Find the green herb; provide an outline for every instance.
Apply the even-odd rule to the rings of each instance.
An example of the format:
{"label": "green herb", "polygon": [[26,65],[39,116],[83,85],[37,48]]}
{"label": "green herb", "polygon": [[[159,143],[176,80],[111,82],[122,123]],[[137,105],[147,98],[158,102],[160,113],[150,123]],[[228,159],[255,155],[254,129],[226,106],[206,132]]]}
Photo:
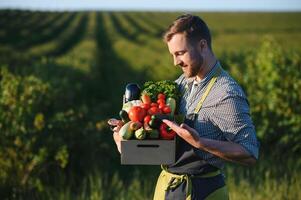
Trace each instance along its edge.
{"label": "green herb", "polygon": [[145,82],[144,87],[143,85],[142,93],[144,93],[148,94],[151,98],[153,102],[155,102],[159,93],[164,93],[166,96],[166,98],[171,97],[175,99],[178,103],[179,97],[180,99],[181,94],[178,87],[177,83],[173,82],[175,81],[166,80],[162,80],[164,81],[160,81],[156,82],[152,81]]}

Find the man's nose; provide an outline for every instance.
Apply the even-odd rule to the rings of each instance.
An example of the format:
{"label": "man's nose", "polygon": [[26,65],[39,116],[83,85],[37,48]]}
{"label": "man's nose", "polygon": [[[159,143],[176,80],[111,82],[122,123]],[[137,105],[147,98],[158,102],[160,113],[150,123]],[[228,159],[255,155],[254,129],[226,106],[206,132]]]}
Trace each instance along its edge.
{"label": "man's nose", "polygon": [[182,62],[179,58],[175,57],[174,58],[174,65],[177,66],[181,64]]}

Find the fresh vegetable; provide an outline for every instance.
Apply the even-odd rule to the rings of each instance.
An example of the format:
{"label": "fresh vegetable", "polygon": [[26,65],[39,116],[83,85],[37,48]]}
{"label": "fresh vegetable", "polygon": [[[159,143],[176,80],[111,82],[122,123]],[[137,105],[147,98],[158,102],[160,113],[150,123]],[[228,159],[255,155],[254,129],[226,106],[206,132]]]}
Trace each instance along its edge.
{"label": "fresh vegetable", "polygon": [[159,105],[161,104],[165,105],[166,101],[165,103],[165,99],[158,99],[157,102]]}
{"label": "fresh vegetable", "polygon": [[162,114],[156,114],[154,115],[150,118],[155,119],[159,119],[160,121],[161,123],[163,119],[167,119],[171,121],[175,120],[174,119],[174,117],[170,115]]}
{"label": "fresh vegetable", "polygon": [[153,107],[158,107],[158,104],[156,103],[151,103],[150,106]]}
{"label": "fresh vegetable", "polygon": [[150,122],[151,118],[151,116],[150,115],[146,115],[144,118],[144,123],[148,123],[147,124]]}
{"label": "fresh vegetable", "polygon": [[[140,139],[150,138],[151,139],[156,139],[160,138],[160,134],[162,139],[168,139],[173,138],[174,132],[170,130],[166,125],[161,125],[163,124],[162,120],[166,119],[174,121],[176,116],[175,113],[176,107],[176,103],[180,95],[177,84],[171,81],[164,81],[154,82],[150,81],[145,83],[142,92],[137,84],[133,83],[127,84],[122,109],[119,113],[120,118],[121,118],[120,122],[125,123],[120,130],[120,134],[123,139],[131,139],[135,134],[135,138]],[[110,120],[116,124],[118,122]]]}
{"label": "fresh vegetable", "polygon": [[176,100],[175,99],[170,97],[171,98],[167,98],[166,103],[166,105],[170,107],[171,111],[170,112],[171,115],[174,115],[175,114],[176,106]]}
{"label": "fresh vegetable", "polygon": [[152,118],[149,123],[149,126],[154,129],[158,129],[160,127],[161,121],[161,120],[156,118]]}
{"label": "fresh vegetable", "polygon": [[168,106],[164,106],[164,108],[162,110],[164,114],[170,114],[171,112],[171,108]]}
{"label": "fresh vegetable", "polygon": [[165,96],[163,93],[159,93],[157,97],[157,99],[161,99],[165,100],[166,97]]}
{"label": "fresh vegetable", "polygon": [[128,140],[128,139],[132,138],[132,137],[134,133],[135,132],[131,130],[130,127],[131,122],[127,122],[127,123],[123,125],[119,131],[120,136],[121,134],[122,139]]}
{"label": "fresh vegetable", "polygon": [[124,111],[129,112],[130,109],[134,106],[139,106],[143,103],[142,102],[141,100],[131,100],[133,101],[129,101],[123,104],[122,109],[122,110],[126,110]]}
{"label": "fresh vegetable", "polygon": [[146,110],[147,110],[151,107],[149,103],[142,103],[141,106],[143,108]]}
{"label": "fresh vegetable", "polygon": [[135,83],[130,83],[126,85],[125,94],[125,102],[127,102],[132,100],[136,100],[140,99],[140,93],[141,91],[139,85]]}
{"label": "fresh vegetable", "polygon": [[146,137],[150,139],[158,139],[159,137],[159,131],[156,129],[152,129],[149,125],[145,123],[144,125],[144,129],[146,132]]}
{"label": "fresh vegetable", "polygon": [[141,128],[135,131],[135,137],[140,140],[145,139],[146,135],[146,132],[143,128],[142,126]]}
{"label": "fresh vegetable", "polygon": [[146,133],[147,133],[147,137],[151,139],[158,139],[159,137],[159,131],[156,129],[150,129],[152,130],[147,130]]}
{"label": "fresh vegetable", "polygon": [[125,110],[121,110],[119,113],[119,115],[122,121],[125,122],[131,121],[130,120],[128,114]]}
{"label": "fresh vegetable", "polygon": [[160,113],[160,109],[157,107],[154,106],[150,108],[147,113],[150,115],[159,114]]}
{"label": "fresh vegetable", "polygon": [[141,97],[142,102],[145,103],[150,104],[151,103],[151,99],[149,95],[145,94],[142,94]]}
{"label": "fresh vegetable", "polygon": [[164,104],[159,104],[158,108],[159,108],[161,112],[162,112],[164,108],[166,105]]}
{"label": "fresh vegetable", "polygon": [[[145,82],[141,93],[149,95],[152,101],[152,102],[156,102],[157,99],[165,99],[169,97],[171,97],[175,99],[176,101],[180,98],[181,94],[178,89],[178,85],[174,81],[164,80],[165,81],[160,81],[156,82],[152,81]],[[164,94],[165,96],[165,97],[163,96]]]}
{"label": "fresh vegetable", "polygon": [[172,130],[164,123],[163,122],[160,126],[159,130],[160,132],[160,137],[163,139],[170,140],[174,138],[176,134],[176,132]]}
{"label": "fresh vegetable", "polygon": [[130,125],[130,129],[133,131],[135,131],[141,128],[142,127],[142,123],[138,121],[135,122],[131,121]]}
{"label": "fresh vegetable", "polygon": [[146,115],[146,110],[142,108],[139,106],[133,106],[129,111],[129,113],[128,114],[131,121],[135,122],[140,121],[138,122],[143,122],[143,120]]}

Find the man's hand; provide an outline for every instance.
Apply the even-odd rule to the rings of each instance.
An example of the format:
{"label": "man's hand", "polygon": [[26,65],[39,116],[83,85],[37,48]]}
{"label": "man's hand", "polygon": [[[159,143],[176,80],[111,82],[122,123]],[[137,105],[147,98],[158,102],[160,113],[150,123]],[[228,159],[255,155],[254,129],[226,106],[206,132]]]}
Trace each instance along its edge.
{"label": "man's hand", "polygon": [[111,128],[112,129],[114,133],[113,132],[113,137],[116,145],[119,152],[121,153],[121,144],[122,138],[119,133],[120,130],[124,123],[120,120],[118,120],[113,118],[109,120],[108,119],[108,124],[113,127],[114,127],[113,129]]}
{"label": "man's hand", "polygon": [[167,120],[163,120],[164,124],[165,123],[173,130],[183,139],[194,147],[208,152],[226,160],[239,163],[245,165],[252,165],[256,163],[256,159],[239,144],[229,141],[222,141],[204,138],[201,138],[196,130],[192,128],[185,124],[181,124],[180,126],[174,122]]}
{"label": "man's hand", "polygon": [[174,122],[168,120],[164,120],[162,121],[166,124],[173,130],[182,138],[190,144],[196,148],[201,148],[200,145],[200,137],[196,130],[183,123],[180,126]]}
{"label": "man's hand", "polygon": [[122,126],[117,126],[112,130],[114,131],[113,136],[115,143],[119,152],[120,154],[121,152],[121,144],[122,138],[119,133],[119,129],[120,130]]}

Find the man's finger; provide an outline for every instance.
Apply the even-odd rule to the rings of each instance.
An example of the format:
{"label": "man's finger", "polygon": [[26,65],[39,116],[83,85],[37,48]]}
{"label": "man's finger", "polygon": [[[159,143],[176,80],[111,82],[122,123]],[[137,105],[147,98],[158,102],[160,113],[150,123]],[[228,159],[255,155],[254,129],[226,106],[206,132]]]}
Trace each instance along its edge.
{"label": "man's finger", "polygon": [[194,129],[187,125],[188,124],[182,123],[180,126],[180,127],[185,129],[189,131],[189,132],[194,131]]}
{"label": "man's finger", "polygon": [[198,140],[199,136],[199,135],[196,130],[186,124],[183,123],[179,126],[187,131],[185,132],[190,134],[188,135],[190,135],[196,140]]}
{"label": "man's finger", "polygon": [[173,130],[177,132],[178,131],[181,129],[179,125],[174,122],[173,122],[169,120],[164,119],[163,121],[162,119],[163,122]]}
{"label": "man's finger", "polygon": [[184,135],[186,131],[187,133],[187,130],[181,127],[177,124],[174,122],[167,120],[161,120],[165,123],[174,131],[179,135],[182,137],[183,133]]}
{"label": "man's finger", "polygon": [[120,130],[122,126],[117,126],[113,128],[113,132],[119,132],[119,130]]}

